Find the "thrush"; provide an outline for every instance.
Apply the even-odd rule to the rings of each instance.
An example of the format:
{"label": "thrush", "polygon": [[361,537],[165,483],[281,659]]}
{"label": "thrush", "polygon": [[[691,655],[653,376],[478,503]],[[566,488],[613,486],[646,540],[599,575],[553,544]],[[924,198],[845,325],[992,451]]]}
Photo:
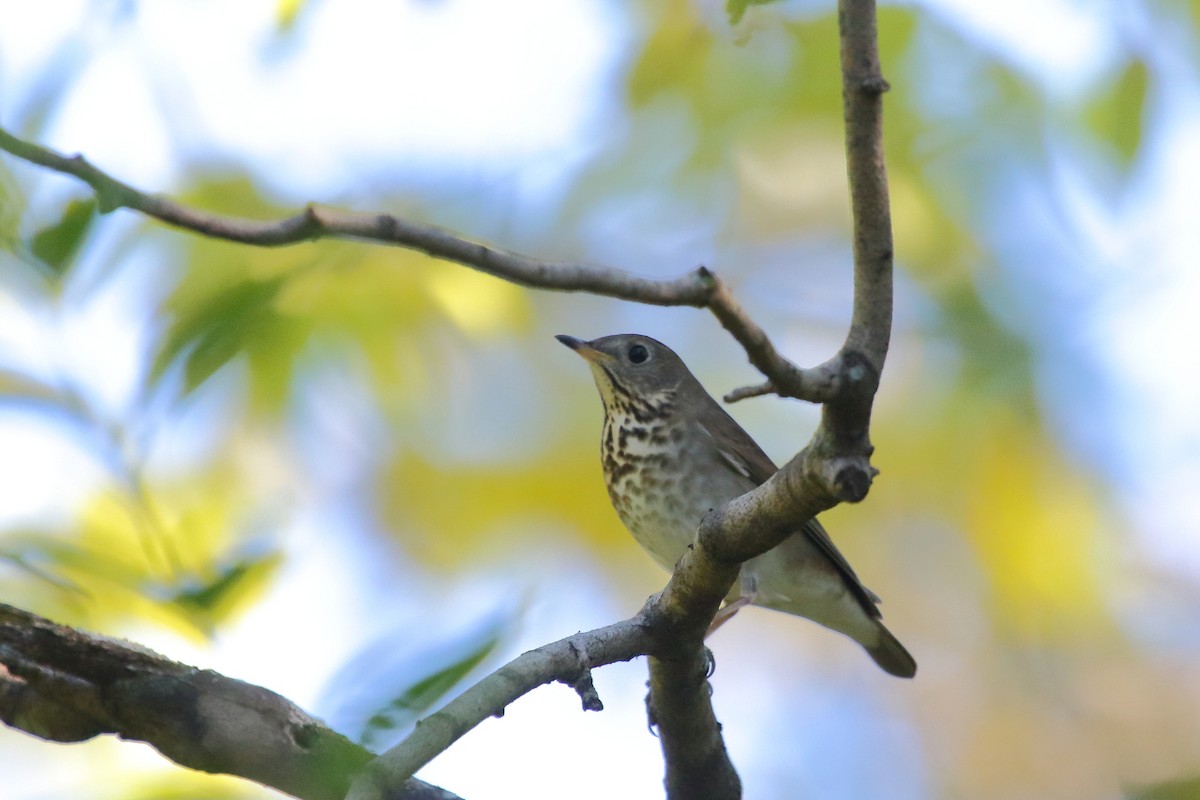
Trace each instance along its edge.
{"label": "thrush", "polygon": [[[623,334],[586,341],[560,334],[557,339],[588,361],[605,408],[600,453],[609,498],[623,524],[658,564],[670,571],[692,542],[704,514],[764,483],[779,469],[734,419],[711,397],[678,356],[665,345],[647,336]],[[864,586],[817,519],[804,520],[779,546],[745,563],[725,605],[728,610],[748,603],[808,618],[859,643],[882,669],[897,677],[913,677],[917,663],[881,621],[877,596]]]}

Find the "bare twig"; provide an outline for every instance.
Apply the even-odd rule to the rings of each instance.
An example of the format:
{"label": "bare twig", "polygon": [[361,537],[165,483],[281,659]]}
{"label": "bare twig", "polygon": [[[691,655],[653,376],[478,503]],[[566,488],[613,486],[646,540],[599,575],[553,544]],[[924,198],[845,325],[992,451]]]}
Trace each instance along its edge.
{"label": "bare twig", "polygon": [[779,354],[761,328],[750,319],[717,276],[704,266],[671,280],[651,280],[608,267],[571,262],[544,261],[468,239],[437,226],[408,220],[386,213],[352,213],[310,204],[297,214],[275,221],[260,221],[209,213],[191,209],[164,197],[146,194],[102,171],[80,155],[68,156],[16,137],[0,127],[0,149],[27,161],[80,179],[95,191],[100,209],[105,212],[127,207],[173,226],[211,237],[257,246],[276,247],[323,239],[353,239],[404,247],[460,264],[525,287],[561,291],[578,291],[654,305],[708,308],[745,349],[752,363],[780,388],[778,393],[813,402],[827,400],[829,383],[824,375],[801,369]]}
{"label": "bare twig", "polygon": [[767,395],[776,393],[776,389],[770,381],[750,386],[740,387],[730,391],[723,396],[724,402],[731,404],[743,400]]}

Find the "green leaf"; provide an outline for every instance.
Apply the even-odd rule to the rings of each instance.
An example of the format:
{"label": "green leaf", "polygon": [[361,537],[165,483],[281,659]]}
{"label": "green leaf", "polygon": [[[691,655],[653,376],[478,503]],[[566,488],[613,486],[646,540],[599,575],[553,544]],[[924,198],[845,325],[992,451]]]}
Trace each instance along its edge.
{"label": "green leaf", "polygon": [[1145,63],[1137,58],[1130,60],[1118,76],[1112,81],[1089,103],[1083,114],[1085,122],[1094,135],[1111,145],[1123,168],[1127,169],[1131,166],[1140,146],[1143,132],[1146,102],[1149,82],[1149,72]]}
{"label": "green leaf", "polygon": [[78,595],[86,595],[86,593],[76,582],[53,573],[53,557],[48,548],[43,551],[16,544],[12,546],[0,547],[0,562],[8,563],[20,571],[25,573],[58,589]]}
{"label": "green leaf", "polygon": [[765,5],[779,0],[727,0],[726,9],[731,26],[739,23],[750,6],[759,5]]}
{"label": "green leaf", "polygon": [[73,200],[68,204],[59,220],[34,234],[30,242],[30,251],[59,278],[66,274],[86,237],[96,216],[96,202],[92,197],[84,200]]}
{"label": "green leaf", "polygon": [[1127,800],[1194,800],[1200,796],[1200,777],[1192,777],[1138,788],[1127,793]]}
{"label": "green leaf", "polygon": [[946,333],[957,342],[965,357],[960,366],[962,384],[969,390],[987,396],[1004,397],[1011,408],[1033,413],[1036,406],[1030,391],[1033,368],[1029,342],[1003,325],[984,305],[975,286],[966,283],[948,288],[939,299]]}
{"label": "green leaf", "polygon": [[275,301],[286,279],[281,276],[263,281],[241,281],[184,307],[186,311],[178,316],[156,357],[150,371],[151,381],[159,381],[172,364],[183,357],[185,366],[185,392],[191,392],[223,366],[248,347],[259,346],[272,339],[280,326],[286,326],[288,320],[280,315],[275,307]]}
{"label": "green leaf", "polygon": [[25,199],[16,181],[4,163],[0,163],[0,248],[11,252],[15,250],[20,240],[18,233],[21,219],[26,207]]}
{"label": "green leaf", "polygon": [[169,598],[171,603],[183,610],[202,631],[211,632],[215,626],[246,605],[245,601],[254,596],[267,584],[281,562],[281,554],[273,551],[260,556],[245,558],[219,568],[210,580],[192,585]]}
{"label": "green leaf", "polygon": [[702,78],[714,47],[713,33],[707,29],[689,0],[670,0],[665,7],[643,50],[633,62],[629,73],[627,90],[629,102],[635,109],[643,107],[661,96],[682,93],[691,98],[705,88]]}
{"label": "green leaf", "polygon": [[440,669],[417,682],[370,717],[358,738],[359,742],[370,748],[381,738],[412,723],[422,713],[428,709],[459,683],[493,651],[499,640],[498,634],[488,638],[464,657]]}
{"label": "green leaf", "polygon": [[426,619],[420,630],[407,628],[373,643],[358,653],[332,680],[328,698],[321,703],[334,706],[325,716],[334,727],[369,749],[378,750],[393,744],[425,714],[491,656],[510,629],[515,609],[506,605],[462,628],[458,619],[452,622]]}

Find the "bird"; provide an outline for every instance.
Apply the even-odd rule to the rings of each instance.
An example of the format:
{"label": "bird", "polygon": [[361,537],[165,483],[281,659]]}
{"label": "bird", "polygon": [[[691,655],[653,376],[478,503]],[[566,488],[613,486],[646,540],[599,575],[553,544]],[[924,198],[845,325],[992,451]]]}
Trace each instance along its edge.
{"label": "bird", "polygon": [[[603,403],[604,415],[601,440],[601,461],[609,499],[625,527],[659,565],[670,571],[692,543],[704,514],[766,482],[779,469],[744,429],[708,393],[675,352],[650,336],[620,333],[587,341],[563,334],[555,338],[588,362]],[[878,596],[866,588],[816,518],[802,522],[780,545],[744,563],[722,611],[731,613],[747,603],[804,617],[856,641],[886,673],[903,678],[914,677],[917,667],[913,657],[882,622]]]}

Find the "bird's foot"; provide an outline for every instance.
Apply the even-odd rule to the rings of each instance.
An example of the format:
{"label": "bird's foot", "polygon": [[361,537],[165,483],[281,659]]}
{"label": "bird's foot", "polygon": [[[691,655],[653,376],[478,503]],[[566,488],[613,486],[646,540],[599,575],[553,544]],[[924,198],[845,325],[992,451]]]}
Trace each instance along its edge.
{"label": "bird's foot", "polygon": [[739,596],[734,600],[726,603],[718,610],[707,630],[705,636],[706,639],[710,636],[720,627],[737,613],[741,608],[752,603],[754,598],[753,594]]}

